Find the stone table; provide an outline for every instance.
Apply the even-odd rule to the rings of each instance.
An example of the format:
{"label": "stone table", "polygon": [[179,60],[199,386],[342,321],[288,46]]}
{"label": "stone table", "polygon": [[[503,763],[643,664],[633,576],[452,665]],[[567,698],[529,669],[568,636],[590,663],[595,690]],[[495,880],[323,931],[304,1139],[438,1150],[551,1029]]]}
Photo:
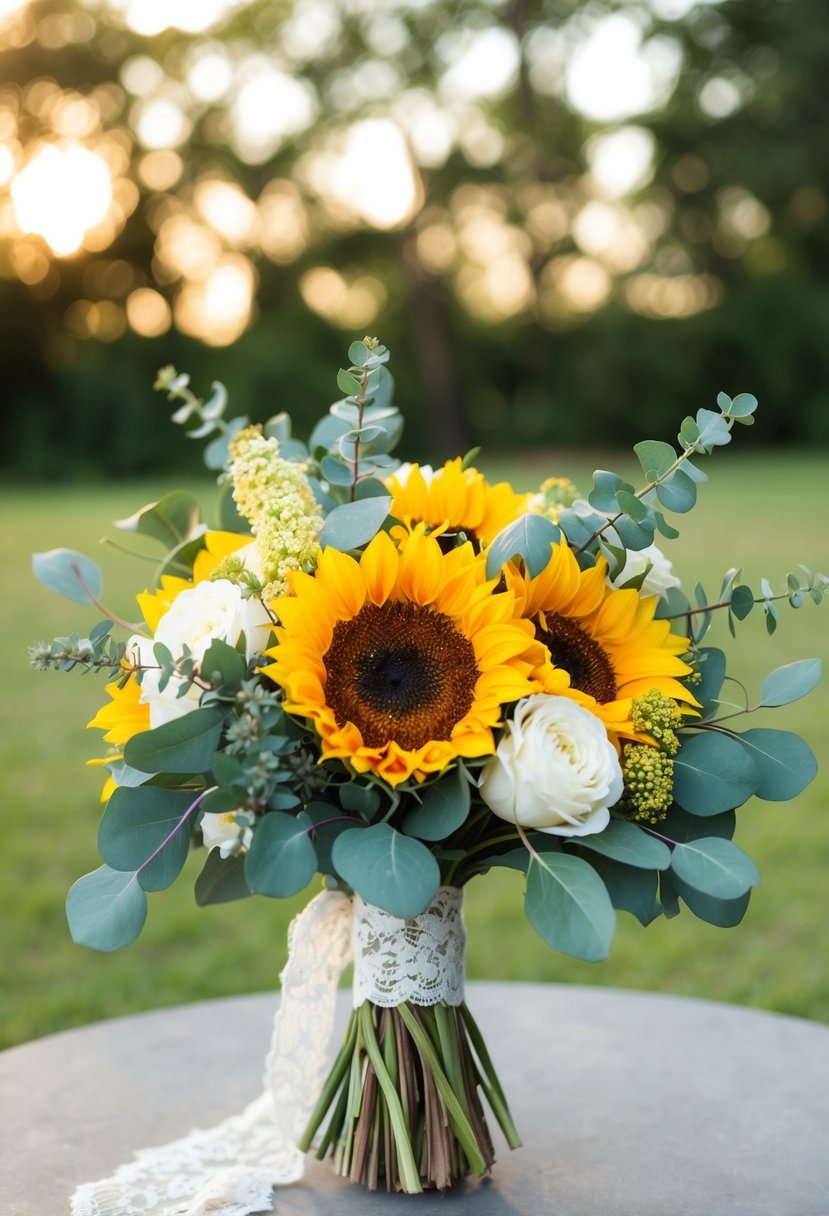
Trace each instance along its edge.
{"label": "stone table", "polygon": [[[334,1177],[325,1163],[311,1162],[304,1182],[275,1192],[274,1211],[290,1216],[463,1216],[825,1216],[829,1216],[829,1027],[783,1016],[703,1001],[626,991],[554,985],[470,983],[468,1001],[487,1038],[525,1145],[511,1153],[494,1127],[498,1159],[492,1177],[441,1196],[372,1196]],[[54,1035],[0,1054],[0,1215],[5,1216],[65,1216],[74,1185],[109,1174],[137,1148],[164,1142],[235,1113],[257,1094],[276,1000],[271,994],[201,1003],[124,1018]],[[348,993],[340,994],[340,1017],[346,1017]]]}

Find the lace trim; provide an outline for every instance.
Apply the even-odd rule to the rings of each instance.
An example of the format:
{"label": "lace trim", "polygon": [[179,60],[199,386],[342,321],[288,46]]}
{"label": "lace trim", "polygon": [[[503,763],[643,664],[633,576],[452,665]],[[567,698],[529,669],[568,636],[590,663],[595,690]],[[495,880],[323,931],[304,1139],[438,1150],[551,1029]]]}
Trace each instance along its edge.
{"label": "lace trim", "polygon": [[72,1216],[218,1216],[243,1216],[272,1210],[272,1187],[294,1182],[304,1174],[304,1160],[296,1145],[325,1077],[338,980],[351,957],[351,899],[338,892],[322,892],[293,921],[288,935],[289,957],[281,976],[282,1000],[274,1021],[272,1040],[265,1067],[265,1091],[243,1111],[211,1129],[197,1131],[169,1144],[140,1151],[134,1160],[121,1166],[111,1178],[79,1187],[72,1198]]}
{"label": "lace trim", "polygon": [[421,914],[409,920],[399,918],[355,896],[353,927],[355,970],[353,985],[353,1001],[355,1009],[366,1000],[382,1007],[391,1007],[409,1001],[427,1007],[444,1001],[449,1006],[459,1006],[464,1000],[464,954],[466,935],[461,913],[463,892],[459,888],[441,887],[429,907]]}
{"label": "lace trim", "polygon": [[382,1007],[408,1000],[427,1006],[442,1000],[453,1006],[463,1001],[463,957],[465,933],[461,917],[461,890],[441,887],[429,908],[420,916],[406,922],[354,898],[354,916],[350,897],[329,890],[315,897],[291,924],[288,937],[288,960],[281,976],[282,1000],[274,1020],[271,1045],[265,1064],[264,1092],[241,1112],[211,1129],[195,1131],[169,1144],[142,1150],[110,1178],[80,1186],[72,1197],[72,1216],[245,1216],[272,1211],[272,1187],[296,1182],[304,1172],[304,1160],[296,1145],[328,1071],[327,1048],[333,1026],[337,983],[356,946],[355,1005],[368,998]]}

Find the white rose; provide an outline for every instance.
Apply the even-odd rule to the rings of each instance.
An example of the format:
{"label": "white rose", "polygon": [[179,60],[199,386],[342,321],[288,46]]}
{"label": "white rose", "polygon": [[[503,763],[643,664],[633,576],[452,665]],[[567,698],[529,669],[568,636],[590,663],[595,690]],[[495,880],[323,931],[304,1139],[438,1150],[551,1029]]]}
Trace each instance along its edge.
{"label": "white rose", "polygon": [[485,802],[496,815],[523,827],[561,836],[583,836],[604,830],[609,821],[609,810],[623,795],[623,781],[620,763],[602,722],[590,712],[567,697],[536,694],[520,700],[491,761],[484,768],[479,790]]}
{"label": "white rose", "polygon": [[177,697],[182,682],[174,677],[160,690],[160,674],[153,651],[154,643],[161,642],[168,648],[174,660],[182,657],[186,645],[197,666],[212,642],[219,639],[234,647],[244,632],[246,655],[248,659],[266,647],[271,624],[264,607],[254,598],[244,599],[239,587],[228,580],[220,579],[201,583],[180,593],[159,621],[154,637],[150,639],[135,635],[128,644],[128,655],[134,662],[147,666],[142,680],[140,701],[149,705],[151,729],[183,716],[198,706],[202,690],[192,682],[183,696]]}
{"label": "white rose", "polygon": [[221,813],[204,812],[200,825],[204,844],[209,851],[218,846],[221,858],[227,858],[245,851],[249,848],[253,833],[252,827],[238,821],[241,816],[239,811]]}
{"label": "white rose", "polygon": [[652,595],[667,599],[669,589],[681,586],[680,580],[672,573],[672,563],[655,544],[638,551],[628,551],[625,565],[615,579],[609,581],[611,586],[619,587],[632,578],[642,573],[650,563],[651,568],[646,575],[641,588],[641,595]]}

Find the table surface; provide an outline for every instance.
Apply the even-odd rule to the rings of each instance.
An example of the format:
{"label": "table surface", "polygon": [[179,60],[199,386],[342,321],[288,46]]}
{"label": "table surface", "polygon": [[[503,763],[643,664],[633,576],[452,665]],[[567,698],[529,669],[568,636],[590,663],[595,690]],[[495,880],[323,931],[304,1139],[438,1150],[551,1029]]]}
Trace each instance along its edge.
{"label": "table surface", "polygon": [[[498,1159],[491,1177],[440,1196],[372,1196],[334,1176],[326,1164],[311,1161],[304,1182],[275,1192],[274,1211],[289,1216],[406,1216],[458,1216],[467,1211],[475,1216],[822,1216],[829,1216],[829,1026],[711,1002],[618,990],[555,985],[470,983],[467,1000],[488,1040],[525,1146],[511,1153],[494,1127]],[[268,994],[207,1002],[110,1021],[44,1038],[0,1054],[0,1213],[4,1216],[64,1216],[75,1185],[109,1174],[137,1148],[168,1141],[234,1113],[258,1093],[276,997]],[[342,993],[339,1012],[344,1020],[348,994]]]}

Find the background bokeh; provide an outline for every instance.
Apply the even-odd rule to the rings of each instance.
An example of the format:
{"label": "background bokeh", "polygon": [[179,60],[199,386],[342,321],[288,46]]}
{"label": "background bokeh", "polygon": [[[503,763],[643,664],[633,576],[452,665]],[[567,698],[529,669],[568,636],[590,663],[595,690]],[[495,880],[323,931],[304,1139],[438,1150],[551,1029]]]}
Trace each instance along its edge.
{"label": "background bokeh", "polygon": [[[713,479],[669,554],[689,590],[698,576],[713,596],[725,567],[742,560],[751,585],[768,576],[778,590],[798,561],[828,569],[829,323],[829,28],[821,0],[41,0],[0,0],[0,542],[3,696],[0,700],[0,1042],[3,1046],[97,1017],[275,985],[290,916],[307,896],[197,910],[186,878],[156,898],[140,942],[117,956],[100,956],[70,943],[62,910],[67,888],[94,866],[100,770],[82,767],[101,742],[82,728],[104,698],[98,678],[32,673],[24,659],[27,643],[91,626],[85,612],[47,593],[30,575],[30,552],[65,545],[95,554],[104,564],[108,605],[127,615],[151,568],[97,542],[109,523],[184,482],[210,505],[216,488],[200,476],[200,447],[180,435],[152,384],[158,366],[172,361],[204,395],[216,378],[230,386],[232,410],[260,420],[287,409],[302,436],[336,394],[334,376],[350,340],[374,332],[392,349],[398,401],[407,419],[402,456],[441,459],[482,443],[482,466],[529,490],[550,474],[569,474],[585,492],[596,464],[638,476],[614,449],[645,437],[673,440],[682,417],[726,392],[753,391],[761,401],[757,424],[705,464]],[[829,690],[822,690],[764,723],[802,732],[825,765],[797,804],[748,804],[736,840],[757,860],[765,881],[739,930],[719,931],[684,914],[643,929],[623,914],[611,960],[596,967],[555,956],[524,923],[519,875],[490,876],[469,889],[470,975],[632,986],[736,1001],[829,1021]],[[772,666],[826,650],[826,607],[786,611],[770,644],[758,613],[744,623],[734,648],[734,670],[753,697]]]}
{"label": "background bokeh", "polygon": [[156,425],[147,385],[162,358],[231,384],[240,411],[261,417],[285,405],[304,422],[329,399],[329,368],[351,336],[377,330],[392,349],[411,438],[438,455],[473,442],[520,446],[638,439],[645,429],[668,436],[674,415],[748,388],[762,397],[761,441],[829,441],[829,249],[825,219],[829,186],[829,30],[823,0],[386,0],[0,0],[0,375],[4,397],[0,462],[29,477],[140,473],[195,457]]}

